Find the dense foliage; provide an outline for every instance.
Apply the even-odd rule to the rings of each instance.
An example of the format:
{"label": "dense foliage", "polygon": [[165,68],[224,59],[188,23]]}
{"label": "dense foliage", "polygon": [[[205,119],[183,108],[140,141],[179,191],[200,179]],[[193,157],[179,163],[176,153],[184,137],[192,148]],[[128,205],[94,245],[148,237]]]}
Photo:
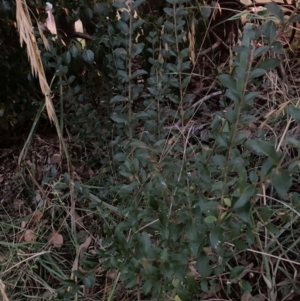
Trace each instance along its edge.
{"label": "dense foliage", "polygon": [[[121,2],[109,3],[64,1],[63,8],[69,8],[67,21],[71,23],[80,18],[93,39],[85,41],[85,45],[73,38],[56,39],[46,32],[51,47],[49,51],[45,49],[37,31],[36,36],[58,114],[64,119],[67,131],[80,137],[81,144],[94,151],[84,157],[99,173],[86,182],[78,180],[61,167],[52,167],[51,174],[38,183],[49,195],[49,200],[58,216],[64,216],[63,209],[72,193],[76,201],[76,210],[93,214],[93,220],[85,227],[97,238],[94,257],[79,256],[75,247],[78,243],[69,226],[60,231],[66,239],[61,254],[43,253],[35,263],[40,275],[50,274],[53,298],[71,300],[74,295],[80,295],[82,285],[89,289],[105,285],[96,272],[100,263],[102,276],[114,269],[119,274],[113,278],[110,290],[101,294],[109,300],[114,300],[118,283],[123,283],[126,289],[134,291],[132,298],[140,300],[196,300],[207,299],[215,293],[222,297],[240,301],[242,296],[265,294],[271,300],[283,297],[286,291],[276,283],[292,277],[293,266],[271,262],[268,254],[277,257],[286,256],[297,263],[298,257],[290,247],[299,240],[298,232],[293,230],[299,219],[298,162],[299,141],[287,132],[300,118],[299,109],[293,100],[281,107],[282,114],[260,121],[266,109],[258,101],[266,74],[275,70],[280,64],[285,51],[278,39],[278,23],[284,28],[296,21],[297,15],[287,20],[278,5],[270,4],[261,25],[246,24],[232,52],[231,61],[227,70],[221,70],[220,66],[210,67],[194,54],[205,35],[196,38],[195,27],[204,29],[212,10],[207,6],[179,0],[168,0],[151,8],[142,0],[136,0],[129,8]],[[1,92],[0,107],[3,114],[0,121],[2,127],[21,119],[33,120],[42,98],[37,81],[31,76],[25,48],[19,46],[13,4],[3,1],[1,7],[0,33],[1,39]],[[219,98],[196,101],[193,92],[193,85],[203,74],[214,90]],[[72,269],[77,281],[70,277],[71,272],[60,261],[59,256],[79,262],[80,269]],[[27,2],[32,11],[33,24],[44,19],[45,13],[33,3]],[[46,226],[41,225],[40,236],[33,245],[37,248],[45,242]],[[299,285],[291,281],[284,287],[288,291],[300,292]],[[22,292],[15,293],[12,283],[4,277],[8,291],[20,297]],[[285,132],[278,137],[276,123],[284,123]],[[56,1],[54,13],[57,17],[61,11],[63,2]],[[211,111],[207,102],[218,102],[219,109]],[[59,221],[48,212],[53,219],[53,226],[58,227]],[[18,248],[25,250],[28,246],[19,244]],[[255,273],[263,275],[257,280]],[[264,45],[259,44],[263,35]],[[256,125],[264,122],[265,126]]]}

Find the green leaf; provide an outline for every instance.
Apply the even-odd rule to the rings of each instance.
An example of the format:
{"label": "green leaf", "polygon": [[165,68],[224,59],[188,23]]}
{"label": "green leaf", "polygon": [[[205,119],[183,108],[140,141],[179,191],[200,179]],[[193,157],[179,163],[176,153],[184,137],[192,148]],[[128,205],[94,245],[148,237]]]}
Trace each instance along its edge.
{"label": "green leaf", "polygon": [[149,116],[150,118],[149,113],[145,112],[139,112],[134,115],[134,119],[139,120],[137,119],[141,119],[144,120],[149,118]]}
{"label": "green leaf", "polygon": [[131,58],[133,58],[138,55],[143,51],[145,44],[143,43],[136,43],[138,44],[134,44],[132,47]]}
{"label": "green leaf", "polygon": [[240,284],[241,284],[241,286],[243,290],[251,293],[252,291],[252,289],[251,284],[247,281],[243,279]]}
{"label": "green leaf", "polygon": [[70,53],[72,54],[73,58],[75,58],[79,55],[79,51],[77,47],[74,45],[72,45],[70,49]]}
{"label": "green leaf", "polygon": [[271,233],[275,235],[276,235],[280,233],[280,231],[274,224],[270,223],[269,222],[266,226],[267,230]]}
{"label": "green leaf", "polygon": [[148,74],[148,72],[142,69],[138,69],[140,70],[136,70],[132,75],[131,78],[133,79],[140,76],[147,74]]}
{"label": "green leaf", "polygon": [[221,155],[216,155],[212,157],[213,163],[218,166],[222,169],[225,168],[226,164],[226,157]]}
{"label": "green leaf", "polygon": [[70,175],[68,173],[64,173],[63,178],[64,184],[65,182],[68,186],[69,185],[70,179]]}
{"label": "green leaf", "polygon": [[271,180],[272,184],[279,195],[281,197],[287,196],[286,195],[287,193],[292,184],[292,178],[290,175],[288,170],[274,170],[271,175]]}
{"label": "green leaf", "polygon": [[239,250],[243,251],[247,249],[248,247],[246,243],[242,240],[234,240],[233,243],[236,249]]}
{"label": "green leaf", "polygon": [[123,70],[118,70],[117,72],[118,76],[126,82],[130,81],[129,80],[129,77],[127,73],[128,72],[126,72]]}
{"label": "green leaf", "polygon": [[149,294],[151,290],[153,285],[153,281],[148,279],[144,282],[143,287],[143,291],[145,295],[148,295]]}
{"label": "green leaf", "polygon": [[300,205],[300,201],[299,194],[297,193],[293,193],[291,198],[291,202],[294,207],[298,207]]}
{"label": "green leaf", "polygon": [[52,166],[51,171],[51,175],[54,179],[57,175],[57,170],[55,166]]}
{"label": "green leaf", "polygon": [[263,221],[264,222],[268,222],[270,217],[270,210],[268,206],[266,205],[264,205],[261,209],[261,217]]}
{"label": "green leaf", "polygon": [[282,9],[276,4],[272,2],[273,3],[267,3],[266,6],[267,10],[271,13],[277,18],[278,18],[281,24],[285,23],[284,22],[284,14]]}
{"label": "green leaf", "polygon": [[289,24],[293,24],[300,21],[300,14],[298,14],[293,17],[292,18],[289,23]]}
{"label": "green leaf", "polygon": [[127,98],[121,95],[117,95],[113,97],[110,101],[111,104],[118,102],[127,101]]}
{"label": "green leaf", "polygon": [[106,11],[105,7],[100,3],[95,3],[94,6],[94,10],[97,14],[101,15],[102,14]]}
{"label": "green leaf", "polygon": [[68,188],[68,184],[62,183],[56,183],[58,184],[54,185],[54,190],[59,190],[57,191],[62,190]]}
{"label": "green leaf", "polygon": [[147,233],[143,233],[141,237],[141,241],[145,254],[147,254],[152,245],[149,235]]}
{"label": "green leaf", "polygon": [[[291,136],[287,136],[284,141],[286,143],[284,144],[290,145],[297,148],[300,148],[300,141],[297,139]],[[298,162],[297,163],[298,165]]]}
{"label": "green leaf", "polygon": [[189,102],[193,99],[195,95],[193,94],[185,94],[183,98],[183,103],[185,103]]}
{"label": "green leaf", "polygon": [[139,186],[139,183],[136,181],[134,181],[128,185],[122,185],[120,190],[123,192],[131,193],[133,190]]}
{"label": "green leaf", "polygon": [[251,172],[250,170],[249,178],[250,180],[253,184],[258,183],[258,177],[257,173],[253,170]]}
{"label": "green leaf", "polygon": [[236,82],[230,75],[226,74],[221,74],[223,75],[218,76],[218,78],[221,84],[225,87],[229,89],[231,89],[235,90],[236,88]]}
{"label": "green leaf", "polygon": [[83,60],[90,64],[93,64],[94,60],[94,52],[92,50],[88,49],[84,49],[82,54],[82,58],[85,59]]}
{"label": "green leaf", "polygon": [[216,138],[219,144],[222,146],[227,148],[229,145],[230,144],[229,133],[218,133]]}
{"label": "green leaf", "polygon": [[118,154],[114,155],[113,160],[115,161],[124,162],[126,160],[127,156],[127,154],[125,153],[116,153]]}
{"label": "green leaf", "polygon": [[138,148],[147,149],[149,148],[147,144],[139,140],[135,140],[131,142],[130,145],[130,146]]}
{"label": "green leaf", "polygon": [[250,224],[251,223],[250,218],[251,205],[250,201],[243,206],[235,209],[235,212],[241,220],[248,224]]}
{"label": "green leaf", "polygon": [[237,201],[238,202],[234,203],[233,208],[237,209],[238,208],[242,207],[247,203],[248,203],[250,198],[256,193],[256,189],[255,185],[250,184],[246,189],[245,189],[240,197]]}
{"label": "green leaf", "polygon": [[247,138],[247,134],[242,132],[239,132],[235,137],[233,143],[234,146],[237,146],[243,143],[245,142],[243,141]]}
{"label": "green leaf", "polygon": [[270,142],[271,141],[252,140],[249,139],[245,144],[245,146],[249,149],[253,151],[259,155],[261,155],[263,154],[272,159],[274,163],[278,163],[280,156],[276,151],[274,143]]}
{"label": "green leaf", "polygon": [[140,29],[145,22],[144,20],[140,19],[134,19],[132,25],[132,29],[133,33],[138,27]]}
{"label": "green leaf", "polygon": [[224,231],[220,226],[216,226],[211,230],[210,234],[209,239],[210,237],[210,243],[213,248],[219,252],[222,250],[223,246],[222,246],[224,238]]}
{"label": "green leaf", "polygon": [[217,218],[214,216],[208,216],[204,218],[204,222],[209,224],[213,223],[217,221]]}
{"label": "green leaf", "polygon": [[84,274],[78,270],[73,270],[72,272],[74,275],[75,276],[79,278],[83,278],[84,276]]}
{"label": "green leaf", "polygon": [[132,9],[135,10],[142,4],[147,1],[145,0],[134,0],[136,1],[132,2]]}
{"label": "green leaf", "polygon": [[224,202],[226,206],[231,207],[231,203],[232,203],[230,199],[228,198],[224,198]]}
{"label": "green leaf", "polygon": [[62,283],[65,287],[66,286],[74,287],[78,285],[74,280],[68,279],[66,279],[62,281]]}
{"label": "green leaf", "polygon": [[96,277],[95,279],[95,275],[96,274],[92,273],[88,275],[82,279],[84,286],[89,288],[93,287],[93,286],[95,283]]}
{"label": "green leaf", "polygon": [[253,101],[259,94],[260,96],[260,92],[255,92],[256,91],[252,92],[247,92],[244,99],[245,104],[250,105],[254,104],[253,103]]}
{"label": "green leaf", "polygon": [[212,272],[212,267],[210,266],[208,256],[202,251],[198,253],[196,263],[196,267],[198,271],[202,278],[206,278],[209,277]]}
{"label": "green leaf", "polygon": [[174,12],[173,14],[173,8],[166,8],[166,7],[163,9],[166,14],[167,15],[173,17]]}
{"label": "green leaf", "polygon": [[122,59],[126,59],[127,53],[127,51],[123,48],[115,48],[117,49],[113,49],[115,50],[113,51],[115,55],[122,58]]}
{"label": "green leaf", "polygon": [[266,53],[270,48],[270,46],[261,46],[257,48],[256,49],[254,52],[254,58],[257,58]]}
{"label": "green leaf", "polygon": [[124,115],[113,113],[111,116],[111,118],[114,122],[119,123],[129,124],[128,123],[128,117]]}
{"label": "green leaf", "polygon": [[226,96],[230,99],[234,101],[235,103],[239,103],[240,101],[240,96],[236,90],[234,89],[227,89],[225,93],[225,97]]}
{"label": "green leaf", "polygon": [[201,15],[202,15],[204,19],[208,19],[211,15],[212,11],[212,8],[209,6],[202,6],[201,9]]}
{"label": "green leaf", "polygon": [[249,79],[251,79],[259,77],[265,74],[266,72],[266,70],[261,68],[258,68],[254,69],[254,70],[250,72]]}
{"label": "green leaf", "polygon": [[264,163],[263,163],[261,168],[260,173],[261,178],[263,178],[269,174],[270,174],[275,164],[273,162],[270,158],[267,158]]}
{"label": "green leaf", "polygon": [[266,71],[273,70],[278,67],[281,63],[281,62],[282,61],[277,58],[268,58],[266,59],[265,59],[257,65],[257,68],[261,69],[265,69]]}
{"label": "green leaf", "polygon": [[65,63],[68,64],[71,62],[71,55],[70,51],[66,51],[63,55]]}
{"label": "green leaf", "polygon": [[[117,27],[123,34],[127,34],[129,33],[129,29],[128,24],[121,20],[120,19],[117,23]],[[116,3],[115,1],[114,3]]]}
{"label": "green leaf", "polygon": [[289,113],[293,118],[296,122],[300,123],[300,108],[297,107],[293,105],[289,105],[288,110]]}
{"label": "green leaf", "polygon": [[71,75],[68,79],[68,84],[70,84],[77,78],[73,75]]}
{"label": "green leaf", "polygon": [[271,43],[275,40],[277,32],[277,28],[275,23],[273,21],[269,20],[267,23],[263,24],[264,25],[264,30],[263,32],[266,37],[267,41],[268,40],[270,44]]}
{"label": "green leaf", "polygon": [[243,266],[235,266],[235,268],[234,266],[230,272],[230,279],[238,279],[241,274],[242,274],[245,269],[245,267]]}
{"label": "green leaf", "polygon": [[247,76],[248,72],[243,68],[239,66],[238,65],[235,69],[235,78],[237,78],[239,82],[241,80],[245,80]]}

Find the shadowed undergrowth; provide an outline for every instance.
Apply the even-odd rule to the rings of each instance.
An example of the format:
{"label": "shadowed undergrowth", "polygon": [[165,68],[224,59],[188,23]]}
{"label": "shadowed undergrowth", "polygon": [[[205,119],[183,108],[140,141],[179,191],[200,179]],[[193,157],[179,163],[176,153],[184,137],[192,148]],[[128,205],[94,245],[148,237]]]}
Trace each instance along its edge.
{"label": "shadowed undergrowth", "polygon": [[[97,27],[95,40],[88,42],[85,49],[75,39],[65,46],[49,37],[50,48],[46,50],[39,44],[47,78],[52,74],[50,85],[64,143],[54,135],[36,131],[34,123],[22,152],[8,151],[1,156],[0,182],[2,186],[0,214],[0,291],[4,300],[254,300],[295,300],[299,294],[298,276],[299,180],[299,114],[297,81],[298,69],[290,51],[283,47],[282,33],[299,19],[297,15],[286,17],[277,5],[270,3],[262,14],[265,21],[247,22],[229,48],[217,48],[211,51],[200,49],[196,28],[204,26],[213,11],[206,5],[186,5],[178,0],[165,2],[164,16],[148,16],[141,13],[142,1],[136,1],[131,8],[120,12],[120,18],[116,18],[113,10],[122,8],[122,4],[116,2],[111,8],[99,3],[87,9]],[[45,117],[41,106],[36,116],[36,122]],[[200,40],[209,35],[208,30]],[[140,17],[134,17],[134,10]]]}

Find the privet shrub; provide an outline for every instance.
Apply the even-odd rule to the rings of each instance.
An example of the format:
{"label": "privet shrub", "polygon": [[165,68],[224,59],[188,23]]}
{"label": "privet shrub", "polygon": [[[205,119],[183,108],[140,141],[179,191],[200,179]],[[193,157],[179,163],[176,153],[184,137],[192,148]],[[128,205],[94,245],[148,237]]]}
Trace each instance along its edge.
{"label": "privet shrub", "polygon": [[[266,233],[274,239],[279,239],[282,233],[271,218],[272,213],[268,206],[271,198],[287,208],[292,208],[291,218],[280,226],[285,229],[299,216],[295,208],[299,202],[298,193],[289,194],[294,180],[298,179],[297,157],[291,160],[273,138],[260,131],[252,136],[245,129],[258,118],[255,101],[260,92],[249,88],[259,85],[261,77],[281,64],[278,55],[283,54],[282,44],[277,41],[277,29],[272,17],[260,25],[246,24],[237,46],[233,47],[233,73],[218,75],[219,86],[224,90],[224,110],[215,114],[208,131],[207,139],[198,143],[191,139],[192,132],[183,130],[193,119],[196,108],[186,106],[193,97],[186,92],[192,73],[187,35],[188,11],[182,0],[168,0],[164,8],[164,17],[158,17],[155,24],[147,24],[148,20],[132,16],[144,1],[136,1],[131,7],[131,12],[122,9],[119,19],[111,17],[104,21],[105,6],[94,5],[94,10],[103,22],[95,39],[83,50],[76,43],[60,49],[59,56],[54,41],[52,51],[43,53],[44,62],[57,70],[57,91],[65,85],[63,98],[69,102],[64,106],[67,112],[66,118],[81,135],[82,140],[91,142],[101,150],[100,164],[103,168],[101,176],[94,179],[93,186],[78,182],[74,183],[76,200],[83,203],[88,200],[88,205],[102,226],[102,236],[96,259],[83,258],[80,263],[84,271],[73,271],[86,287],[92,287],[96,280],[94,268],[101,262],[105,271],[116,269],[126,288],[135,289],[146,298],[153,300],[196,300],[196,294],[213,290],[219,277],[226,280],[226,294],[239,299],[244,292],[258,293],[258,287],[242,276],[245,266],[236,256],[256,246],[261,246],[260,232]],[[91,82],[87,76],[80,82],[78,74],[71,73],[74,64],[82,63],[82,69],[91,75],[93,85],[98,76],[93,66],[95,61],[101,72],[101,89],[90,92]],[[43,184],[53,184],[57,191],[64,191],[70,183],[70,175],[65,174],[62,181],[57,173],[53,171],[52,178],[44,179]],[[60,291],[58,298],[70,299],[79,291],[79,286],[74,280],[66,280],[63,284],[73,289]],[[280,9],[274,4],[268,6],[268,10],[279,19],[282,25],[286,24]],[[268,192],[267,202],[261,208],[258,200],[264,187]],[[299,121],[299,110],[292,104],[287,111],[295,120]],[[293,137],[286,137],[284,144],[298,149],[299,144]],[[271,282],[273,277],[265,260],[266,279]],[[265,36],[265,44],[261,47],[257,43],[261,36]],[[113,8],[125,8],[122,3],[115,2]],[[272,59],[266,57],[269,52],[275,55]],[[110,301],[115,292],[112,287]],[[100,101],[95,105],[95,96]],[[97,81],[93,88],[99,88]]]}

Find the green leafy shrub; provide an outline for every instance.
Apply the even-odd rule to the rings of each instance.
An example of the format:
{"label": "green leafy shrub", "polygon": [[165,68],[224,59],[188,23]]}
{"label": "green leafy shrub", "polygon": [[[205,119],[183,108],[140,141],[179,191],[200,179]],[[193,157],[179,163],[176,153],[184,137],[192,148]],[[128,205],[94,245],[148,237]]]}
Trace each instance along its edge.
{"label": "green leafy shrub", "polygon": [[[284,54],[282,44],[276,40],[278,34],[273,15],[260,25],[246,24],[238,44],[233,47],[232,71],[217,76],[219,90],[223,90],[221,102],[223,109],[215,113],[210,121],[205,139],[194,136],[192,124],[203,124],[204,114],[201,106],[190,105],[194,96],[188,93],[193,70],[191,65],[188,36],[189,14],[182,0],[168,0],[164,8],[165,16],[154,19],[133,16],[133,11],[139,11],[143,1],[136,1],[132,6],[132,11],[123,10],[118,20],[115,14],[117,8],[124,8],[121,3],[115,2],[108,18],[104,20],[105,7],[97,5],[86,8],[93,17],[96,13],[103,23],[97,25],[96,39],[83,48],[74,41],[64,47],[53,42],[51,52],[43,51],[43,59],[49,73],[56,71],[52,89],[60,95],[67,123],[86,145],[92,144],[99,150],[96,164],[101,168],[98,176],[85,183],[75,181],[66,172],[62,178],[56,170],[43,181],[44,188],[54,191],[52,202],[68,200],[69,194],[64,192],[71,185],[76,206],[94,215],[97,224],[93,234],[101,237],[97,244],[95,258],[84,256],[79,259],[69,252],[73,260],[78,260],[84,270],[72,270],[78,281],[68,278],[68,273],[51,272],[64,281],[56,285],[57,298],[69,300],[80,292],[82,283],[87,289],[99,283],[95,271],[99,261],[105,274],[114,269],[118,273],[107,300],[113,300],[119,280],[140,299],[163,300],[198,300],[216,291],[220,297],[240,300],[244,294],[266,294],[271,301],[284,294],[276,287],[276,272],[290,278],[290,272],[270,261],[269,257],[281,258],[284,254],[296,258],[290,245],[291,231],[299,216],[299,197],[296,185],[298,178],[298,153],[299,144],[295,138],[285,134],[279,142],[264,128],[253,133],[248,131],[262,115],[257,100],[262,77],[280,65],[280,56]],[[284,20],[280,9],[271,3],[267,8],[284,26],[294,22]],[[43,268],[50,272],[60,261],[50,254]],[[299,111],[296,105],[290,105],[284,112],[299,122]],[[79,246],[67,222],[66,232],[70,233],[69,245]],[[257,282],[250,275],[258,270],[263,276]],[[299,237],[297,232],[292,246],[297,246]],[[273,216],[282,210],[284,217]],[[258,45],[263,35],[265,45]],[[271,125],[277,122],[279,118],[270,121]],[[296,284],[292,289],[300,291]]]}

